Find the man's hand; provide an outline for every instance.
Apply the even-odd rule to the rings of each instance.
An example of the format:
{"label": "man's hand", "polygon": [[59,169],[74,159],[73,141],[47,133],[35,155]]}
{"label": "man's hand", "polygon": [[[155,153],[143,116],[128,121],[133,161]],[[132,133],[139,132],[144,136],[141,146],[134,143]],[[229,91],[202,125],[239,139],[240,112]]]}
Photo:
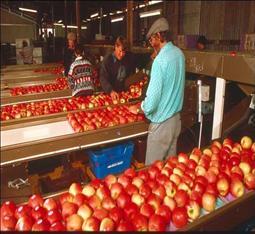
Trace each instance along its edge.
{"label": "man's hand", "polygon": [[117,92],[113,91],[111,91],[110,95],[113,101],[115,100],[119,100],[119,96]]}
{"label": "man's hand", "polygon": [[129,108],[128,108],[130,112],[134,114],[138,114],[140,111],[140,103],[137,103],[139,104],[129,106]]}

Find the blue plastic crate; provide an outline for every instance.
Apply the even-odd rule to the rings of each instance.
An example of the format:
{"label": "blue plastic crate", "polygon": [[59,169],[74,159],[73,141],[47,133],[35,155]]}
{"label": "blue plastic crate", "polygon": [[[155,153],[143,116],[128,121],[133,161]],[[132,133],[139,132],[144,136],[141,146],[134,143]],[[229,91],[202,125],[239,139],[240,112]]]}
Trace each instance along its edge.
{"label": "blue plastic crate", "polygon": [[92,171],[96,177],[101,179],[108,175],[109,174],[117,174],[122,172],[126,169],[130,167],[131,159],[133,152],[134,148],[134,144],[130,141],[126,143],[120,144],[116,146],[105,148],[101,150],[92,151],[88,151],[89,159],[90,164]]}

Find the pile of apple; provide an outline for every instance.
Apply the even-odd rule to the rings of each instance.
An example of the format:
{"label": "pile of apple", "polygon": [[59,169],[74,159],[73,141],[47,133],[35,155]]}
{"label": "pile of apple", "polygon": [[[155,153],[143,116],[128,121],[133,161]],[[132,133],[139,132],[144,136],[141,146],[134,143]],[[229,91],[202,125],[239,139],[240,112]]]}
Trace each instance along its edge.
{"label": "pile of apple", "polygon": [[15,87],[10,89],[10,92],[11,96],[15,96],[28,94],[37,93],[49,92],[62,90],[67,89],[69,88],[68,83],[66,78],[58,77],[60,78],[56,78],[56,82],[42,85],[35,85],[19,87]]}
{"label": "pile of apple", "polygon": [[46,73],[60,75],[62,74],[64,70],[64,66],[62,65],[59,66],[50,68],[43,68],[35,69],[34,72],[37,73]]}
{"label": "pile of apple", "polygon": [[129,90],[125,92],[124,91],[119,93],[119,100],[112,100],[110,96],[106,94],[102,93],[96,95],[92,95],[84,97],[78,97],[55,99],[51,99],[43,101],[22,103],[12,105],[8,105],[1,107],[1,121],[24,118],[32,116],[38,116],[51,114],[69,111],[77,110],[81,109],[82,110],[88,109],[105,106],[120,104],[128,102],[130,99],[137,98],[141,96],[143,86],[147,83],[147,76],[144,79],[136,84],[130,86]]}
{"label": "pile of apple", "polygon": [[140,114],[136,115],[130,112],[127,105],[123,106],[109,107],[108,107],[104,109],[89,111],[82,111],[74,113],[68,113],[67,118],[70,124],[75,132],[82,132],[92,130],[114,126],[122,124],[125,124],[139,121],[143,121],[145,118],[144,114]]}
{"label": "pile of apple", "polygon": [[161,231],[174,230],[185,227],[190,222],[197,220],[202,215],[202,209],[208,213],[216,210],[216,199],[230,195],[236,198],[241,196],[248,190],[255,190],[255,144],[250,137],[244,136],[239,143],[226,138],[222,144],[218,141],[214,141],[210,147],[202,150],[195,148],[190,155],[181,153],[177,156],[171,156],[165,161],[156,161],[148,167],[137,172],[132,168],[128,168],[118,177],[111,174],[102,179],[95,179],[83,186],[79,183],[71,183],[68,192],[62,194],[58,197],[44,199],[38,194],[32,195],[26,204],[17,206],[13,201],[7,201],[1,205],[1,230],[38,231],[139,231]]}

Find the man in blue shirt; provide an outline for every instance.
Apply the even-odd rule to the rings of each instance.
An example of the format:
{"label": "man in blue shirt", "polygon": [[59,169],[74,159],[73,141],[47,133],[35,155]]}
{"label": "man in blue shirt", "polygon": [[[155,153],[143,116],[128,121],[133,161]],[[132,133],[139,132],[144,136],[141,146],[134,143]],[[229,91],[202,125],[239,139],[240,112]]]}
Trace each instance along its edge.
{"label": "man in blue shirt", "polygon": [[145,116],[151,121],[149,128],[148,140],[147,141],[146,160],[145,164],[148,165],[152,163],[156,160],[163,160],[168,156],[176,155],[177,140],[181,130],[181,126],[180,111],[182,110],[184,94],[185,76],[185,58],[181,50],[170,42],[167,42],[166,36],[169,29],[168,21],[164,18],[160,18],[154,22],[147,35],[148,38],[152,47],[159,47],[160,50],[153,62],[151,71],[150,80],[145,99],[140,106],[135,105],[130,106],[129,110],[134,113],[138,113],[140,110],[144,112]]}

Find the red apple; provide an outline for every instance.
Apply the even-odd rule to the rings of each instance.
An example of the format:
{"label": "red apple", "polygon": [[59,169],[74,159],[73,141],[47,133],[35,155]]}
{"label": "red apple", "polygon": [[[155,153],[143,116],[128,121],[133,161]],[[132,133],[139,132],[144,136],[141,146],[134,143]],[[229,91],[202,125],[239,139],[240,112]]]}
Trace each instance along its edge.
{"label": "red apple", "polygon": [[128,195],[132,196],[132,194],[137,193],[139,192],[138,188],[134,185],[133,184],[129,184],[126,188],[127,189],[125,189],[128,194]]}
{"label": "red apple", "polygon": [[139,194],[143,196],[145,198],[147,198],[151,193],[151,189],[148,184],[144,183],[143,183],[139,189]]}
{"label": "red apple", "polygon": [[216,183],[217,179],[217,175],[213,172],[208,170],[205,175],[206,180],[207,178],[208,183]]}
{"label": "red apple", "polygon": [[134,228],[135,226],[135,231],[147,231],[148,229],[148,224],[147,217],[142,214],[138,213],[134,215],[131,220],[133,224]]}
{"label": "red apple", "polygon": [[195,169],[197,165],[197,162],[192,159],[189,159],[187,163],[187,167],[192,170],[196,170]]}
{"label": "red apple", "polygon": [[13,216],[15,215],[16,205],[13,201],[6,201],[2,204],[1,209],[1,217],[6,216]]}
{"label": "red apple", "polygon": [[190,200],[192,201],[196,201],[201,207],[202,205],[202,193],[200,193],[194,190],[192,190],[190,196]]}
{"label": "red apple", "polygon": [[84,204],[80,206],[77,212],[78,216],[79,215],[85,220],[92,216],[93,212],[92,208],[87,204]]}
{"label": "red apple", "polygon": [[255,188],[255,175],[251,173],[249,173],[245,175],[244,179],[244,183],[247,189],[252,190],[254,190]]}
{"label": "red apple", "polygon": [[152,165],[152,167],[151,165],[148,169],[148,172],[150,179],[154,180],[156,177],[160,172],[160,171],[157,167]]}
{"label": "red apple", "polygon": [[82,187],[80,183],[72,183],[69,188],[69,193],[71,193],[74,197],[77,193],[78,194],[82,192]]}
{"label": "red apple", "polygon": [[123,209],[118,207],[114,207],[109,213],[109,217],[113,220],[116,225],[118,225],[122,219],[123,219],[125,214]]}
{"label": "red apple", "polygon": [[182,182],[178,185],[178,190],[182,190],[186,192],[188,194],[192,193],[191,192],[191,189],[190,188],[186,183]]}
{"label": "red apple", "polygon": [[170,177],[170,181],[174,182],[177,186],[179,185],[181,181],[181,177],[180,176],[176,174],[172,174]]}
{"label": "red apple", "polygon": [[130,194],[129,196],[126,192],[122,191],[119,195],[116,201],[118,207],[123,208],[129,203],[131,202],[131,199]]}
{"label": "red apple", "polygon": [[118,178],[118,183],[122,184],[123,187],[126,188],[128,184],[132,183],[131,182],[131,179],[127,176],[123,174],[121,174]]}
{"label": "red apple", "polygon": [[241,162],[239,165],[239,167],[242,171],[244,175],[244,176],[249,173],[251,172],[251,166],[246,162]]}
{"label": "red apple", "polygon": [[59,221],[54,223],[50,226],[49,231],[66,231],[66,227],[65,226],[62,222]]}
{"label": "red apple", "polygon": [[108,216],[108,211],[105,209],[101,207],[99,208],[95,208],[94,211],[93,216],[100,220],[102,220],[106,217]]}
{"label": "red apple", "polygon": [[110,194],[111,192],[111,196],[115,201],[119,195],[123,190],[123,187],[120,183],[116,182],[112,184],[111,183]]}
{"label": "red apple", "polygon": [[26,205],[21,205],[17,207],[15,211],[15,215],[16,219],[20,219],[18,218],[22,217],[26,215],[29,216],[31,215],[31,210],[32,210],[30,206]]}
{"label": "red apple", "polygon": [[184,207],[177,207],[173,210],[172,217],[172,221],[176,228],[181,228],[187,225],[188,221],[188,217],[186,208]]}
{"label": "red apple", "polygon": [[240,143],[243,149],[250,149],[252,145],[253,141],[252,140],[249,136],[243,136],[241,139]]}
{"label": "red apple", "polygon": [[33,224],[32,229],[32,231],[48,231],[50,227],[50,224],[47,220],[43,219],[39,219]]}
{"label": "red apple", "polygon": [[100,222],[97,218],[93,217],[89,217],[88,219],[84,220],[83,224],[82,225],[82,230],[85,231],[99,231]]}
{"label": "red apple", "polygon": [[76,205],[80,206],[85,203],[88,199],[84,194],[80,193],[79,193],[75,195],[73,199],[73,203],[78,204]]}
{"label": "red apple", "polygon": [[207,193],[211,193],[212,194],[216,197],[218,196],[218,192],[216,183],[209,183],[206,188],[205,192]]}
{"label": "red apple", "polygon": [[137,193],[136,193],[132,195],[131,200],[132,202],[136,204],[136,205],[140,207],[145,201],[145,198],[141,195]]}
{"label": "red apple", "polygon": [[147,170],[140,170],[139,172],[138,170],[137,176],[141,178],[144,182],[148,180],[149,178],[149,174]]}
{"label": "red apple", "polygon": [[47,213],[47,211],[44,207],[40,206],[36,206],[31,212],[31,216],[36,220],[40,219],[45,217]]}
{"label": "red apple", "polygon": [[202,196],[202,206],[206,211],[210,212],[214,210],[216,206],[216,198],[213,194],[205,192]]}
{"label": "red apple", "polygon": [[230,186],[230,190],[231,194],[235,197],[241,197],[244,193],[244,184],[242,183],[243,182],[237,179],[233,179],[235,180],[232,180]]}
{"label": "red apple", "polygon": [[189,159],[193,160],[194,161],[198,164],[199,160],[200,160],[200,156],[196,154],[192,154],[194,153],[190,154]]}
{"label": "red apple", "polygon": [[230,174],[234,173],[239,174],[242,179],[244,177],[244,173],[243,172],[240,168],[239,166],[233,166],[231,170],[231,173]]}
{"label": "red apple", "polygon": [[88,184],[84,186],[82,190],[82,192],[86,197],[90,197],[94,195],[96,192],[95,188],[91,185],[89,184]]}
{"label": "red apple", "polygon": [[153,162],[152,165],[156,167],[161,171],[162,170],[164,166],[164,162],[161,160],[157,160]]}
{"label": "red apple", "polygon": [[99,231],[114,231],[115,226],[114,222],[111,218],[107,217],[105,217],[101,222],[100,224]]}
{"label": "red apple", "polygon": [[149,218],[148,227],[148,231],[166,231],[166,228],[167,224],[162,216],[155,214],[154,214]]}
{"label": "red apple", "polygon": [[21,217],[20,217],[17,222],[15,226],[15,230],[20,231],[31,231],[32,229],[33,223],[33,219],[29,216],[25,215]]}
{"label": "red apple", "polygon": [[35,194],[31,196],[28,201],[28,205],[33,208],[35,208],[37,206],[43,206],[43,201],[44,203],[42,196],[39,194]]}
{"label": "red apple", "polygon": [[117,177],[115,175],[111,174],[107,175],[104,179],[104,181],[108,188],[110,189],[112,184],[113,184],[117,182]]}
{"label": "red apple", "polygon": [[132,184],[133,184],[139,189],[142,185],[144,182],[141,178],[137,176],[138,177],[134,177],[132,180]]}
{"label": "red apple", "polygon": [[[204,176],[206,172],[206,171],[205,167],[204,167],[200,165],[198,165],[195,170],[195,172],[197,176]],[[209,168],[209,165],[208,166]]]}
{"label": "red apple", "polygon": [[208,183],[207,179],[203,176],[197,176],[195,180],[195,182],[199,182],[205,186],[206,187]]}
{"label": "red apple", "polygon": [[179,176],[180,177],[182,177],[184,173],[185,172],[181,169],[177,167],[176,166],[173,170],[173,174],[175,174]]}
{"label": "red apple", "polygon": [[188,217],[193,220],[197,219],[200,215],[200,207],[199,203],[193,200],[190,200],[188,204],[186,206]]}
{"label": "red apple", "polygon": [[213,146],[214,145],[218,147],[220,150],[222,147],[222,145],[219,141],[215,140],[214,140],[211,145]]}
{"label": "red apple", "polygon": [[187,204],[189,200],[189,196],[188,193],[183,190],[177,190],[176,195],[175,193],[174,200],[175,200],[178,207],[183,207]]}
{"label": "red apple", "polygon": [[125,175],[130,178],[132,179],[133,178],[136,176],[136,172],[133,168],[129,168],[124,171],[124,175]]}
{"label": "red apple", "polygon": [[139,211],[139,207],[134,203],[133,202],[129,202],[124,208],[125,215],[130,218],[132,219],[133,215],[137,213]]}
{"label": "red apple", "polygon": [[176,192],[177,188],[176,184],[174,182],[170,181],[169,181],[164,184],[166,193],[166,195],[173,198]]}
{"label": "red apple", "polygon": [[188,162],[189,158],[187,154],[183,153],[179,153],[178,156],[178,162],[183,163],[186,165],[188,164]]}
{"label": "red apple", "polygon": [[141,205],[140,209],[140,213],[148,218],[154,214],[154,209],[150,204],[146,203],[145,203]]}
{"label": "red apple", "polygon": [[128,220],[124,220],[122,219],[119,223],[116,228],[116,231],[122,231],[126,232],[124,231],[129,232],[127,231],[131,232],[136,230],[135,229],[132,223]]}
{"label": "red apple", "polygon": [[3,231],[10,231],[15,230],[15,226],[17,222],[17,219],[13,216],[1,216],[1,223],[0,230]]}
{"label": "red apple", "polygon": [[58,209],[58,206],[56,201],[54,201],[56,200],[52,198],[48,198],[44,201],[43,206],[44,208],[49,211],[49,210]]}
{"label": "red apple", "polygon": [[65,219],[70,216],[74,214],[76,214],[77,210],[78,210],[78,206],[76,204],[66,201],[62,206],[62,217]]}
{"label": "red apple", "polygon": [[[55,209],[54,210],[50,210],[47,212],[47,216],[46,217],[50,224],[52,224],[59,221],[62,221],[62,216],[60,212],[58,211],[60,210]],[[44,218],[43,216],[42,218]]]}
{"label": "red apple", "polygon": [[157,184],[164,185],[165,182],[169,181],[169,177],[165,175],[160,173],[160,175],[159,173],[156,177],[156,181],[159,183]]}
{"label": "red apple", "polygon": [[73,202],[73,200],[74,196],[68,192],[64,193],[59,196],[59,201],[61,205],[65,204],[63,203],[67,201],[69,202]]}
{"label": "red apple", "polygon": [[225,197],[228,194],[230,186],[229,181],[225,178],[220,178],[217,182],[217,189],[220,195]]}
{"label": "red apple", "polygon": [[169,207],[163,204],[161,204],[158,210],[157,209],[155,213],[163,217],[164,218],[166,223],[169,223],[171,218],[171,211]]}
{"label": "red apple", "polygon": [[95,194],[89,198],[88,201],[89,206],[94,209],[97,208],[101,207],[102,203],[101,205],[101,200],[98,198],[96,194]]}
{"label": "red apple", "polygon": [[165,187],[162,185],[160,185],[152,189],[152,193],[156,195],[162,200],[163,200],[166,194]]}
{"label": "red apple", "polygon": [[211,156],[212,154],[212,150],[208,148],[207,148],[203,150],[203,154],[206,155]]}
{"label": "red apple", "polygon": [[110,197],[107,197],[103,199],[102,202],[102,207],[107,210],[109,211],[110,210],[114,208],[115,206],[116,208],[116,203],[114,199]]}
{"label": "red apple", "polygon": [[176,202],[175,201],[172,197],[166,196],[165,197],[163,201],[163,204],[169,207],[172,212],[176,206]]}
{"label": "red apple", "polygon": [[83,222],[83,218],[77,214],[73,214],[68,217],[67,216],[66,223],[66,227],[67,231],[81,231],[82,229]]}
{"label": "red apple", "polygon": [[169,178],[172,173],[172,169],[166,166],[162,169],[161,174],[167,176]]}
{"label": "red apple", "polygon": [[161,203],[161,199],[156,195],[152,193],[152,195],[151,193],[147,199],[147,203],[151,205],[154,209],[156,211],[159,207]]}

